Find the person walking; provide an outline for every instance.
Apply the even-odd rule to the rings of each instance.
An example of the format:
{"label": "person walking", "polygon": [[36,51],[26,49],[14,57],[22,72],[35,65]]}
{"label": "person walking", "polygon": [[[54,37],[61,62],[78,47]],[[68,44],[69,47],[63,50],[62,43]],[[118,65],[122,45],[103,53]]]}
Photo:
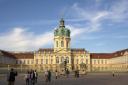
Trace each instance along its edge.
{"label": "person walking", "polygon": [[10,72],[9,72],[7,77],[9,78],[7,78],[8,84],[9,85],[14,85],[15,83],[15,77],[17,76],[17,72],[15,72],[13,68],[12,68]]}
{"label": "person walking", "polygon": [[67,68],[66,73],[67,79],[69,76],[69,70]]}
{"label": "person walking", "polygon": [[38,75],[37,71],[35,70],[34,72],[35,76],[35,83],[37,83]]}
{"label": "person walking", "polygon": [[58,71],[56,69],[55,74],[57,80],[58,77]]}
{"label": "person walking", "polygon": [[51,71],[49,69],[48,74],[48,82],[51,82]]}
{"label": "person walking", "polygon": [[35,75],[34,70],[32,70],[31,77],[31,79],[32,85],[35,85]]}
{"label": "person walking", "polygon": [[74,71],[75,77],[76,79],[77,77],[77,70]]}
{"label": "person walking", "polygon": [[47,69],[44,73],[45,78],[45,82],[48,82],[48,73]]}
{"label": "person walking", "polygon": [[113,78],[115,75],[114,70],[112,73]]}
{"label": "person walking", "polygon": [[26,85],[30,85],[30,72],[28,71],[25,75],[25,77]]}
{"label": "person walking", "polygon": [[77,70],[77,78],[79,78],[79,70]]}

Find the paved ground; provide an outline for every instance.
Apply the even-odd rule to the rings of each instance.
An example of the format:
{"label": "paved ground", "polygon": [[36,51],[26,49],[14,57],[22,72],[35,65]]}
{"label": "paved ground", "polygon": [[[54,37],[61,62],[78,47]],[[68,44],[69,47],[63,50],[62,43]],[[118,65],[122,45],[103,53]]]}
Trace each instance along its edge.
{"label": "paved ground", "polygon": [[[39,80],[38,78],[38,83],[36,85],[128,85],[128,75],[127,73],[119,74],[114,77],[113,78],[111,74],[103,74],[105,73],[99,74],[94,73],[92,74],[93,73],[83,76],[79,77],[81,78],[77,78],[77,79],[72,76],[68,77],[70,78],[62,77],[58,79],[54,79],[56,78],[52,77],[52,82],[48,84],[45,83],[44,80],[43,75],[40,75]],[[25,85],[25,81],[23,75],[19,75],[16,80],[16,84],[14,85]],[[1,76],[0,79],[0,85],[7,85],[6,78],[5,76]]]}

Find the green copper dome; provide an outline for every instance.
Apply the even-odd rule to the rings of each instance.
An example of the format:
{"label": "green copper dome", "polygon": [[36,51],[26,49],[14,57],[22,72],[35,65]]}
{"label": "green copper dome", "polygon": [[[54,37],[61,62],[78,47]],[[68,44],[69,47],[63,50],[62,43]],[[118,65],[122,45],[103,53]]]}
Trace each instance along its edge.
{"label": "green copper dome", "polygon": [[70,37],[70,30],[66,28],[65,27],[63,18],[62,20],[61,18],[59,28],[57,28],[54,32],[54,36],[65,36]]}

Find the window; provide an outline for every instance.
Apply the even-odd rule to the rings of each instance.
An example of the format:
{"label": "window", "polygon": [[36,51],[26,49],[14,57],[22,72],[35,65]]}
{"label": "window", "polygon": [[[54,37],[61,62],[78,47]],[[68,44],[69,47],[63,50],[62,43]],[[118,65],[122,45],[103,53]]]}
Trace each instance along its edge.
{"label": "window", "polygon": [[65,61],[64,60],[64,57],[61,57],[61,62]]}
{"label": "window", "polygon": [[68,48],[69,46],[68,40],[66,44],[67,46]]}
{"label": "window", "polygon": [[76,61],[77,65],[79,61],[77,58]]}
{"label": "window", "polygon": [[69,57],[66,57],[66,60],[68,64],[69,62]]}
{"label": "window", "polygon": [[107,60],[105,60],[105,64],[107,64]]}
{"label": "window", "polygon": [[104,64],[104,62],[105,61],[101,60],[101,64]]}
{"label": "window", "polygon": [[43,59],[41,59],[41,64],[43,64]]}
{"label": "window", "polygon": [[36,59],[36,64],[38,64],[38,59]]}
{"label": "window", "polygon": [[59,63],[59,59],[60,58],[56,57],[56,63]]}
{"label": "window", "polygon": [[21,62],[22,61],[18,60],[18,64],[21,64]]}
{"label": "window", "polygon": [[97,60],[97,63],[100,64],[99,60]]}
{"label": "window", "polygon": [[33,62],[35,61],[31,60],[31,64],[35,63]]}
{"label": "window", "polygon": [[51,65],[53,63],[53,59],[51,59]]}
{"label": "window", "polygon": [[61,47],[64,47],[64,43],[65,42],[61,41]]}
{"label": "window", "polygon": [[88,59],[86,59],[86,64],[88,64]]}
{"label": "window", "polygon": [[94,64],[96,64],[96,60],[94,60]]}
{"label": "window", "polygon": [[46,59],[46,64],[48,64],[48,59]]}
{"label": "window", "polygon": [[85,59],[81,59],[82,64],[84,60]]}
{"label": "window", "polygon": [[16,60],[16,64],[18,64],[18,60]]}
{"label": "window", "polygon": [[29,60],[28,59],[27,64],[29,64]]}
{"label": "window", "polygon": [[26,60],[25,59],[24,64],[26,64]]}
{"label": "window", "polygon": [[56,41],[56,47],[58,47],[58,41]]}

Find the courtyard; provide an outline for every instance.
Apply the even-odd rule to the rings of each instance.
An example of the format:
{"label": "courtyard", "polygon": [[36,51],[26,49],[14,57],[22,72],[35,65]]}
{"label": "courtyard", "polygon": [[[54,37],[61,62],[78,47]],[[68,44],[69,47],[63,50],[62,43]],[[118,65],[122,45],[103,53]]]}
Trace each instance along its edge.
{"label": "courtyard", "polygon": [[[49,83],[45,83],[43,74],[39,74],[38,83],[35,85],[127,85],[128,81],[128,73],[114,73],[116,74],[114,78],[111,73],[88,73],[88,74],[83,76],[82,74],[79,78],[75,78],[73,77],[75,76],[71,75],[67,78],[64,76],[59,77],[61,78],[55,79],[54,74],[52,77],[52,81]],[[23,74],[19,74],[16,79],[16,81],[15,85],[25,85],[24,75]],[[6,79],[6,75],[1,75],[0,78],[0,85],[7,85]]]}

